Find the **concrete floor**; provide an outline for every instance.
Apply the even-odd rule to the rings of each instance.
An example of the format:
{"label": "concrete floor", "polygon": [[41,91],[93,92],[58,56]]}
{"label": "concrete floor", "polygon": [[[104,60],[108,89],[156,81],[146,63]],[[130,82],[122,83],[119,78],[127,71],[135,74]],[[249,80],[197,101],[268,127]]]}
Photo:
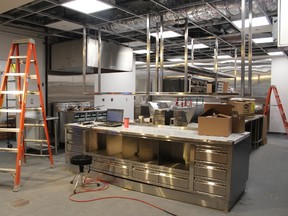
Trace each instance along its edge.
{"label": "concrete floor", "polygon": [[[48,159],[36,158],[29,158],[27,165],[23,166],[22,170],[21,183],[22,186],[20,192],[12,192],[13,184],[12,178],[10,174],[0,173],[0,216],[28,215],[33,216],[70,215],[90,215],[113,216],[117,215],[158,216],[165,216],[169,214],[138,202],[126,200],[105,200],[87,203],[77,203],[73,202],[68,199],[73,190],[73,186],[69,182],[74,175],[66,169],[64,162],[64,152],[60,153],[54,157],[55,165],[53,169],[49,168],[49,163]],[[148,195],[132,191],[124,190],[111,184],[108,190],[97,192],[82,194],[78,198],[88,199],[109,196],[126,196],[143,200],[158,206],[179,216],[192,216],[196,215],[207,216],[211,215],[220,216],[228,215],[237,216],[288,216],[288,136],[279,134],[269,134],[267,144],[252,152],[250,158],[250,170],[249,179],[247,183],[247,190],[239,201],[229,213],[225,213],[220,211]],[[13,168],[15,161],[13,154],[1,153],[0,158],[1,167],[10,164]],[[2,146],[6,146],[6,143],[2,141]]]}

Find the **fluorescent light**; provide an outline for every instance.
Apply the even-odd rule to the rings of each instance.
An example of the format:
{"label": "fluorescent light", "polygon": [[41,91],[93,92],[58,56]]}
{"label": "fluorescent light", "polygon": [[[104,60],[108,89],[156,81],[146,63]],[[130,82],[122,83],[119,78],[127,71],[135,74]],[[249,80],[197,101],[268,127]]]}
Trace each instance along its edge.
{"label": "fluorescent light", "polygon": [[[133,50],[133,53],[138,54],[147,54],[147,50],[145,49],[141,50]],[[152,53],[152,51],[149,52]]]}
{"label": "fluorescent light", "polygon": [[97,0],[73,0],[75,1],[70,1],[63,4],[61,5],[63,6],[74,10],[88,14],[97,12],[109,9],[113,8],[112,7],[112,6]]}
{"label": "fluorescent light", "polygon": [[268,55],[273,56],[280,56],[285,54],[281,51],[275,51],[273,52],[268,52]]}
{"label": "fluorescent light", "polygon": [[[266,17],[264,16],[262,17],[252,18],[252,27],[256,27],[261,26],[269,25],[269,23]],[[241,29],[242,25],[242,20],[238,20],[236,21],[232,21],[237,28]],[[248,28],[249,26],[249,19],[245,19],[245,28]]]}
{"label": "fluorescent light", "polygon": [[145,64],[145,62],[139,61],[135,61],[136,66],[137,65],[141,65]]}
{"label": "fluorescent light", "polygon": [[[194,44],[193,47],[195,49],[201,49],[208,48],[208,46],[204,44],[200,43],[198,44]],[[192,45],[188,45],[188,49],[192,49]],[[185,47],[184,45],[183,47]]]}
{"label": "fluorescent light", "polygon": [[252,38],[253,42],[261,44],[259,43],[269,43],[273,42],[273,37],[267,37],[265,38],[257,38],[253,39]]}
{"label": "fluorescent light", "polygon": [[177,62],[184,61],[184,60],[179,58],[176,58],[172,59],[167,59],[168,61],[173,62]]}
{"label": "fluorescent light", "polygon": [[[173,31],[163,31],[163,38],[169,38],[178,37],[182,36],[182,35]],[[156,37],[156,33],[151,33],[151,36]],[[159,33],[159,38],[160,36],[160,31]]]}
{"label": "fluorescent light", "polygon": [[[220,59],[224,59],[233,58],[229,55],[218,55],[217,58]],[[212,57],[215,58],[215,56]]]}

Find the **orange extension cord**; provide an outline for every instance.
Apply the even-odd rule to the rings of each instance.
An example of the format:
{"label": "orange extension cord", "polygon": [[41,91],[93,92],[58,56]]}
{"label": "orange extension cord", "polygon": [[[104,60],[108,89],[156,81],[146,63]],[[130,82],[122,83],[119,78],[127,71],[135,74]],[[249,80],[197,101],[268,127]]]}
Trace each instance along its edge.
{"label": "orange extension cord", "polygon": [[136,198],[120,196],[112,196],[96,198],[83,200],[74,198],[76,195],[91,192],[102,191],[107,189],[109,188],[109,184],[105,181],[100,179],[96,179],[96,181],[92,179],[85,179],[84,181],[84,185],[98,184],[101,183],[101,186],[96,188],[97,189],[88,189],[84,187],[82,187],[82,190],[78,192],[74,193],[69,196],[69,200],[75,202],[90,202],[103,200],[112,199],[124,199],[128,200],[135,201],[148,205],[152,207],[160,210],[168,214],[173,216],[177,216],[177,215],[170,212],[157,206],[142,200]]}

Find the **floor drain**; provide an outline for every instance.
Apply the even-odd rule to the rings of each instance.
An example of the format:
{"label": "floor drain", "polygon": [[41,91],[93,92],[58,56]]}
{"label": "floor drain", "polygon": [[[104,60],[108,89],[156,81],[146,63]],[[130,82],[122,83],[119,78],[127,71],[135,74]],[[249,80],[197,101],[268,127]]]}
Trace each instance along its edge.
{"label": "floor drain", "polygon": [[26,206],[30,203],[30,201],[25,199],[16,199],[12,201],[10,201],[10,205],[13,207],[17,208],[21,207]]}

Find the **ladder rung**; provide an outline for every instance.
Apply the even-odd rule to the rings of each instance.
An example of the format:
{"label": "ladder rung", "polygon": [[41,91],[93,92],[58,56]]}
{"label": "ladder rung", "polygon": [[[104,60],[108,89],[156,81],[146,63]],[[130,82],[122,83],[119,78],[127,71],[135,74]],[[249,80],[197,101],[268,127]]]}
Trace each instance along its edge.
{"label": "ladder rung", "polygon": [[16,171],[16,169],[6,168],[0,168],[0,172],[5,173],[15,173]]}
{"label": "ladder rung", "polygon": [[35,139],[24,139],[25,142],[36,142],[43,143],[47,143],[47,140]]}
{"label": "ladder rung", "polygon": [[23,91],[19,91],[15,90],[17,91],[1,91],[1,94],[5,94],[18,95],[23,94]]}
{"label": "ladder rung", "polygon": [[0,132],[15,132],[16,133],[20,131],[20,129],[18,128],[0,128]]}
{"label": "ladder rung", "polygon": [[34,154],[26,153],[23,155],[27,156],[38,157],[49,157],[49,155],[38,154]]}
{"label": "ladder rung", "polygon": [[26,59],[28,57],[26,56],[10,56],[10,59]]}
{"label": "ladder rung", "polygon": [[26,38],[24,39],[17,39],[13,40],[13,44],[24,44],[31,43],[35,44],[35,40],[31,38]]}
{"label": "ladder rung", "polygon": [[0,112],[13,113],[20,113],[23,111],[20,109],[0,109]]}
{"label": "ladder rung", "polygon": [[27,91],[27,94],[32,95],[39,95],[39,91]]}
{"label": "ladder rung", "polygon": [[35,80],[37,79],[37,75],[29,75],[28,78]]}
{"label": "ladder rung", "polygon": [[0,152],[6,152],[17,153],[18,151],[18,149],[16,148],[0,148]]}
{"label": "ladder rung", "polygon": [[42,107],[27,107],[26,110],[29,111],[42,111]]}
{"label": "ladder rung", "polygon": [[25,76],[25,73],[18,73],[13,72],[9,73],[6,73],[6,76]]}
{"label": "ladder rung", "polygon": [[44,127],[44,124],[35,124],[29,123],[25,123],[24,126],[29,127]]}

